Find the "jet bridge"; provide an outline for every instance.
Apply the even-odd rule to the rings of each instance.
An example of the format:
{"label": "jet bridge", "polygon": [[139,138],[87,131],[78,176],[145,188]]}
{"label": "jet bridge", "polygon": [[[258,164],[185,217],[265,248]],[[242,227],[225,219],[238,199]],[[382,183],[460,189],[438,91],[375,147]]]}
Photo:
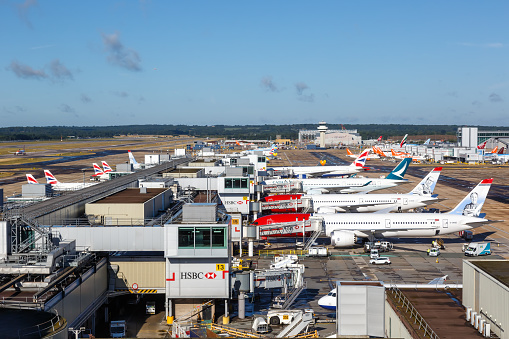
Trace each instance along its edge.
{"label": "jet bridge", "polygon": [[304,231],[307,235],[316,232],[322,232],[323,228],[323,222],[322,218],[315,218],[311,217],[307,220],[276,223],[265,225],[259,225],[259,233],[260,237],[283,237],[302,236]]}

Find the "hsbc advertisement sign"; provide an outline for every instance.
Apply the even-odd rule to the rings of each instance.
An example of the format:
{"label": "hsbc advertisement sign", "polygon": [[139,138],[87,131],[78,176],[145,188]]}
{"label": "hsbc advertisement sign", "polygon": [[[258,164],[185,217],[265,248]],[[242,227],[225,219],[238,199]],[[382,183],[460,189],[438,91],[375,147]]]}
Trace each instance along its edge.
{"label": "hsbc advertisement sign", "polygon": [[170,258],[168,262],[166,276],[166,286],[169,293],[169,297],[174,298],[178,298],[182,297],[189,298],[229,298],[230,284],[229,264],[220,262],[224,259],[207,259],[207,261],[217,260],[210,263],[182,263],[178,261],[174,262]]}
{"label": "hsbc advertisement sign", "polygon": [[230,195],[220,194],[220,198],[222,203],[225,207],[226,211],[229,213],[236,213],[249,214],[249,197],[244,195]]}

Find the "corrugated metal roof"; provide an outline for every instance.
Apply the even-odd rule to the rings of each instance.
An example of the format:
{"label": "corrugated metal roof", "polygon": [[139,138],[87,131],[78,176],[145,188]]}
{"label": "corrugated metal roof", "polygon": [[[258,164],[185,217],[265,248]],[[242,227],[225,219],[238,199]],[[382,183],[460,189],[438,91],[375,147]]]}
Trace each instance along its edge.
{"label": "corrugated metal roof", "polygon": [[509,288],[509,261],[505,260],[471,260],[470,263],[475,266],[482,270]]}

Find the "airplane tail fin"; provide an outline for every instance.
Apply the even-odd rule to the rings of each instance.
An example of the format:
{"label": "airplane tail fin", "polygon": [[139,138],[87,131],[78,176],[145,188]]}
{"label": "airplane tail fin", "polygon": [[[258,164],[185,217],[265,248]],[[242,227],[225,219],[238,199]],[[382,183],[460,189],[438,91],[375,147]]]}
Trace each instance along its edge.
{"label": "airplane tail fin", "polygon": [[486,145],[487,141],[484,141],[484,142],[478,145],[477,148],[480,149],[484,149]]}
{"label": "airplane tail fin", "polygon": [[378,147],[374,146],[373,145],[373,149],[374,153],[380,155],[382,157],[386,157],[385,153]]}
{"label": "airplane tail fin", "polygon": [[345,149],[347,150],[347,155],[353,155],[353,153],[348,149],[350,148]]}
{"label": "airplane tail fin", "polygon": [[410,193],[411,194],[426,195],[431,195],[433,192],[437,182],[441,173],[442,167],[436,167],[425,177],[422,180]]}
{"label": "airplane tail fin", "polygon": [[504,154],[505,148],[506,147],[502,147],[498,152],[498,154]]}
{"label": "airplane tail fin", "polygon": [[[105,173],[112,172],[112,170],[110,166],[104,161],[102,161],[103,171]],[[94,168],[95,170],[95,167]]]}
{"label": "airplane tail fin", "polygon": [[130,150],[128,150],[130,164],[135,165],[137,165],[138,164]]}
{"label": "airplane tail fin", "polygon": [[382,135],[380,136],[379,137],[377,140],[379,142],[383,141],[382,140]]}
{"label": "airplane tail fin", "polygon": [[406,143],[406,139],[407,141],[408,134],[405,134],[405,135],[400,143],[400,148],[402,148]]}
{"label": "airplane tail fin", "polygon": [[93,163],[94,173],[93,177],[94,176],[96,176],[103,175],[105,173],[97,163]]}
{"label": "airplane tail fin", "polygon": [[430,138],[428,138],[424,143],[424,145],[429,145],[430,143]]}
{"label": "airplane tail fin", "polygon": [[388,179],[399,180],[403,180],[403,178],[412,159],[410,158],[404,158],[393,170],[386,178]]}
{"label": "airplane tail fin", "polygon": [[47,183],[52,185],[60,183],[55,177],[49,170],[44,170],[44,172]]}
{"label": "airplane tail fin", "polygon": [[396,157],[398,155],[396,153],[392,148],[391,151],[392,156]]}
{"label": "airplane tail fin", "polygon": [[480,182],[458,205],[452,210],[447,213],[451,214],[470,216],[479,216],[482,207],[485,201],[490,188],[493,181],[492,177],[491,179],[485,179]]}
{"label": "airplane tail fin", "polygon": [[498,150],[498,146],[497,146],[489,153],[494,154],[496,154]]}
{"label": "airplane tail fin", "polygon": [[360,167],[364,167],[369,154],[370,149],[367,149],[360,154],[350,166]]}
{"label": "airplane tail fin", "polygon": [[26,174],[26,179],[27,177],[28,184],[39,184],[37,180],[33,177],[34,176],[30,174]]}

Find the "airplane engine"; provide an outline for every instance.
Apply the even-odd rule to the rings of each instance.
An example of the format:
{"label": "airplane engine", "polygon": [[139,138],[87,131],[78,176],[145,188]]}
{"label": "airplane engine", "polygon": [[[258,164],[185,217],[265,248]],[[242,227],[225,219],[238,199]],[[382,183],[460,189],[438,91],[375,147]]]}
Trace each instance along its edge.
{"label": "airplane engine", "polygon": [[349,247],[355,245],[357,241],[357,237],[354,232],[348,231],[333,231],[331,234],[331,244],[335,247]]}
{"label": "airplane engine", "polygon": [[335,213],[337,212],[336,208],[330,207],[320,207],[317,209],[317,213]]}
{"label": "airplane engine", "polygon": [[320,189],[309,189],[311,190],[307,190],[306,193],[308,195],[314,195],[323,194],[323,191]]}

